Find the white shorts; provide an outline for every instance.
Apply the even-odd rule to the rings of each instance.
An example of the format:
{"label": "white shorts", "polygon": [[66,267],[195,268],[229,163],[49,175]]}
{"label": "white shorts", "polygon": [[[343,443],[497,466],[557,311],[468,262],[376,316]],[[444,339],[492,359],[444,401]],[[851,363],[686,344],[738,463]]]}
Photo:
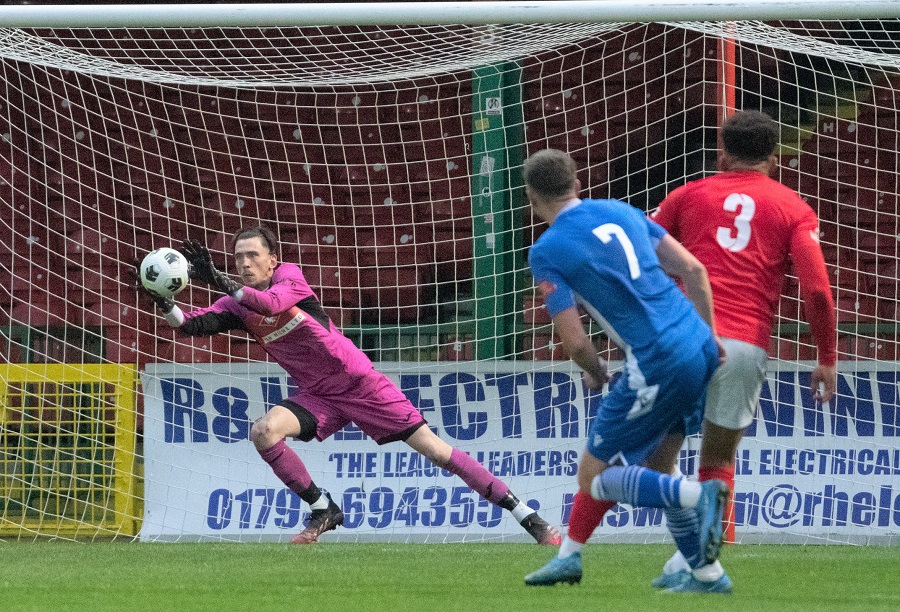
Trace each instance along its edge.
{"label": "white shorts", "polygon": [[720,338],[727,352],[727,361],[717,369],[708,386],[704,418],[721,427],[737,430],[742,430],[751,424],[756,412],[762,387],[765,377],[767,358],[767,351],[753,344],[728,338]]}

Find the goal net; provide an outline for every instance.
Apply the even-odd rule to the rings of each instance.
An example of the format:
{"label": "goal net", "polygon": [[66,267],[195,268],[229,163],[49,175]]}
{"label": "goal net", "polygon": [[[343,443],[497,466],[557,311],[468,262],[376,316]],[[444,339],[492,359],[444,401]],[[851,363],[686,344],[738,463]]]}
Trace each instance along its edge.
{"label": "goal net", "polygon": [[[300,529],[307,507],[275,478],[248,441],[249,424],[289,393],[293,381],[254,342],[238,332],[193,340],[175,334],[133,290],[128,269],[148,251],[192,238],[208,244],[219,268],[234,273],[229,238],[240,227],[268,224],[280,237],[280,261],[298,263],[334,322],[402,388],[441,437],[479,459],[550,522],[564,527],[574,492],[577,463],[597,404],[564,354],[527,270],[526,250],[544,228],[530,215],[521,185],[521,161],[531,152],[551,146],[574,156],[586,197],[616,197],[648,212],[674,187],[715,171],[717,124],[728,107],[762,109],[781,127],[779,178],[816,209],[839,314],[840,381],[836,399],[816,406],[806,391],[816,355],[793,276],[784,287],[759,415],[739,450],[735,505],[738,542],[893,543],[900,524],[897,291],[900,22],[889,14],[882,20],[394,26],[0,29],[0,485],[0,537],[26,538],[284,541]],[[347,524],[326,539],[405,541],[527,541],[513,520],[401,444],[379,447],[351,424],[325,443],[291,441],[316,481],[343,506]],[[666,541],[665,522],[659,512],[617,506],[594,535],[608,541]],[[176,298],[184,309],[207,306],[217,295],[194,283]],[[622,357],[594,324],[588,328],[615,367]],[[686,442],[681,470],[695,474],[697,440]]]}

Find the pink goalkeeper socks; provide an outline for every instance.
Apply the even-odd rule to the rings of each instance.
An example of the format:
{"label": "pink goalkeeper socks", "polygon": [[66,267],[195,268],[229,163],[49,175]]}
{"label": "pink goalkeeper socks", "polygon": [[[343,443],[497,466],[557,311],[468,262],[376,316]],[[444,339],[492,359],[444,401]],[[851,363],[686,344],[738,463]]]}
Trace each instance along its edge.
{"label": "pink goalkeeper socks", "polygon": [[471,488],[489,501],[496,504],[510,492],[508,486],[488,472],[481,464],[469,455],[453,447],[448,463],[443,468],[458,476]]}
{"label": "pink goalkeeper socks", "polygon": [[272,447],[259,451],[260,456],[270,465],[276,475],[290,490],[299,495],[308,489],[312,483],[312,479],[305,466],[297,454],[286,445],[285,441],[281,440]]}

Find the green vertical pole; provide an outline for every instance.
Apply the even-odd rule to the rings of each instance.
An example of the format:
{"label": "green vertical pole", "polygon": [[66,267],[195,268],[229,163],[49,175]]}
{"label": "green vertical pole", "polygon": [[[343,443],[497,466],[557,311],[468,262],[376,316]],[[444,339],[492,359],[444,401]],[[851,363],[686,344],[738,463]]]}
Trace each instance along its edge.
{"label": "green vertical pole", "polygon": [[472,80],[472,108],[473,122],[471,162],[472,184],[475,326],[476,358],[481,359],[494,359],[511,356],[514,351],[516,325],[519,309],[515,307],[516,267],[515,233],[522,223],[516,219],[512,187],[519,182],[511,179],[510,170],[517,171],[521,163],[523,134],[521,102],[521,68],[513,63],[476,68]]}

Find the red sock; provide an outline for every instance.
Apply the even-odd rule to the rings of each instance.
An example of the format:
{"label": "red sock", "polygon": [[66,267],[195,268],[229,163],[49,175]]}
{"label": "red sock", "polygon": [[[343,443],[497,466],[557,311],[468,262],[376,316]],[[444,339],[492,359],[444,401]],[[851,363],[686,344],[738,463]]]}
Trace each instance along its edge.
{"label": "red sock", "polygon": [[588,494],[579,490],[575,497],[570,515],[567,535],[571,540],[583,544],[588,540],[601,521],[606,512],[614,506],[617,502],[609,500],[596,500]]}
{"label": "red sock", "polygon": [[699,481],[705,481],[715,479],[723,480],[732,493],[726,505],[724,515],[724,531],[726,543],[735,543],[734,507],[732,502],[734,489],[734,465],[728,466],[701,466],[699,470]]}

